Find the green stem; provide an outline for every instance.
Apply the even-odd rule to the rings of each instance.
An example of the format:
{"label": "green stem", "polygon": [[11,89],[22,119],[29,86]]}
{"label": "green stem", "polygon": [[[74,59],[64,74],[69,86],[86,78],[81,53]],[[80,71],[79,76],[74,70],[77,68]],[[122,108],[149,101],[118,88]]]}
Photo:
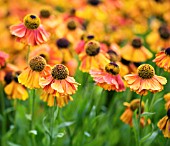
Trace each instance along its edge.
{"label": "green stem", "polygon": [[153,95],[150,105],[149,111],[151,111],[153,107],[155,100],[156,95],[155,97],[155,95],[157,94],[153,94]]}
{"label": "green stem", "polygon": [[2,146],[5,145],[2,139],[3,135],[4,136],[6,132],[6,121],[5,106],[5,99],[4,101],[5,98],[3,86],[0,82],[0,99],[1,109],[1,113],[0,114],[1,114],[3,119],[2,120],[2,130],[1,137],[2,135],[1,140],[1,144]]}
{"label": "green stem", "polygon": [[140,100],[139,109],[138,122],[139,131],[138,138],[138,146],[140,146],[141,145],[140,140],[141,129],[140,128],[140,122],[141,114],[142,110],[141,112],[142,108],[142,101],[143,95],[141,95]]}
{"label": "green stem", "polygon": [[31,95],[32,100],[32,104],[31,107],[32,105],[31,112],[31,119],[30,130],[33,130],[34,128],[34,113],[35,99],[35,89],[32,89],[32,93],[31,91],[32,95],[31,93],[32,97]]}
{"label": "green stem", "polygon": [[[33,130],[34,130],[34,115],[35,111],[34,113],[35,101],[35,89],[32,89],[31,92],[30,100],[32,101],[31,106],[31,116],[30,127],[30,131]],[[33,146],[37,145],[36,144],[35,139],[35,135],[31,135],[31,142]]]}
{"label": "green stem", "polygon": [[[50,115],[49,113],[50,117],[50,145],[48,146],[52,146],[53,144],[53,137],[54,139],[53,133],[54,125],[55,119],[54,119],[55,105],[56,107],[55,103],[56,103],[54,99],[54,106],[50,108]],[[56,110],[58,110],[58,105],[57,108]]]}

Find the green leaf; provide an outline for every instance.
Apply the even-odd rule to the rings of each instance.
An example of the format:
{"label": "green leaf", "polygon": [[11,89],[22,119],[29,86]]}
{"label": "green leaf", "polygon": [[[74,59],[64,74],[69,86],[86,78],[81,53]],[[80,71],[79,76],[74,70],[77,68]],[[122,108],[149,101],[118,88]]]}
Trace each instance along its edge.
{"label": "green leaf", "polygon": [[16,144],[9,141],[8,140],[8,145],[11,146],[22,146],[17,144]]}
{"label": "green leaf", "polygon": [[37,135],[37,131],[35,130],[30,130],[29,133],[36,135]]}
{"label": "green leaf", "polygon": [[45,130],[45,131],[49,136],[50,134],[50,132],[47,126],[46,125],[45,121],[47,117],[45,116],[43,119],[42,124],[43,122],[43,126]]}
{"label": "green leaf", "polygon": [[64,133],[59,133],[56,135],[58,138],[62,138],[64,135]]}
{"label": "green leaf", "polygon": [[84,133],[85,136],[90,137],[91,136],[90,133],[89,134],[86,130]]}
{"label": "green leaf", "polygon": [[61,128],[68,127],[75,123],[74,121],[70,121],[68,122],[64,122],[59,125],[58,128]]}
{"label": "green leaf", "polygon": [[30,114],[25,114],[26,119],[30,120],[31,122],[32,119],[32,115]]}
{"label": "green leaf", "polygon": [[152,112],[145,112],[141,114],[141,117],[150,116],[155,114],[155,111],[154,113]]}
{"label": "green leaf", "polygon": [[55,121],[58,115],[58,110],[59,112],[58,107],[57,105],[57,108],[54,112],[54,121]]}
{"label": "green leaf", "polygon": [[137,113],[137,109],[133,114],[132,123],[133,121],[133,129],[135,137],[136,143],[138,143],[139,138],[139,134],[138,130],[139,132],[139,127],[138,120],[136,115]]}

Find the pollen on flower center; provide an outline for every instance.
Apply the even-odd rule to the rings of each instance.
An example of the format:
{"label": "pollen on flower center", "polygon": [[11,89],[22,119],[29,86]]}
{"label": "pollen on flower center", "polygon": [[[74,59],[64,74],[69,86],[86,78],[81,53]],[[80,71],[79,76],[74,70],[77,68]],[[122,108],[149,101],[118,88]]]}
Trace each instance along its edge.
{"label": "pollen on flower center", "polygon": [[69,74],[68,68],[65,66],[61,64],[56,65],[52,70],[52,73],[51,73],[54,79],[62,80],[63,79],[67,78],[67,77]]}
{"label": "pollen on flower center", "polygon": [[118,65],[116,63],[112,62],[111,62],[105,66],[105,71],[113,75],[117,75],[118,74],[120,70]]}
{"label": "pollen on flower center", "polygon": [[38,28],[40,24],[40,20],[37,16],[32,14],[29,14],[25,16],[24,19],[24,25],[29,29],[37,29]]}
{"label": "pollen on flower center", "polygon": [[170,56],[170,47],[165,50],[165,54],[168,54],[166,55]]}
{"label": "pollen on flower center", "polygon": [[40,12],[40,16],[44,18],[49,18],[50,16],[50,11],[45,9],[42,9]]}
{"label": "pollen on flower center", "polygon": [[90,56],[94,56],[98,54],[100,51],[100,46],[99,42],[92,40],[90,41],[88,41],[85,46],[86,53]]}
{"label": "pollen on flower center", "polygon": [[41,56],[38,56],[34,57],[34,58],[30,60],[29,64],[30,68],[34,71],[41,72],[44,68],[46,64],[46,60],[42,57]]}
{"label": "pollen on flower center", "polygon": [[70,20],[67,25],[67,28],[70,30],[75,30],[77,26],[74,20]]}
{"label": "pollen on flower center", "polygon": [[148,79],[152,78],[155,74],[155,70],[154,69],[151,65],[147,64],[143,64],[139,66],[137,70],[139,76],[144,79]]}
{"label": "pollen on flower center", "polygon": [[136,38],[132,40],[132,46],[135,48],[140,48],[142,45],[141,39],[140,38]]}

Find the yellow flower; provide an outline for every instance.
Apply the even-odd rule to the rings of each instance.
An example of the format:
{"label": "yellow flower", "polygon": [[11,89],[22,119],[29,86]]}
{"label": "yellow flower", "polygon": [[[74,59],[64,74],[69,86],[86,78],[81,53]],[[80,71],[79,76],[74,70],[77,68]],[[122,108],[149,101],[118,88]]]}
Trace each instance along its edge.
{"label": "yellow flower", "polygon": [[39,81],[39,80],[41,76],[41,75],[46,74],[47,71],[45,71],[49,69],[47,68],[51,68],[47,65],[46,66],[46,62],[44,58],[40,56],[37,56],[33,58],[29,61],[29,66],[27,66],[24,70],[18,77],[18,82],[22,84],[28,88],[32,89],[36,88],[40,88]]}
{"label": "yellow flower", "polygon": [[162,118],[158,123],[157,126],[158,126],[160,130],[162,130],[164,137],[166,137],[170,138],[170,128],[169,130],[170,124],[170,109],[168,109],[167,114],[167,115]]}
{"label": "yellow flower", "polygon": [[83,52],[79,54],[79,58],[81,62],[80,67],[79,67],[81,71],[85,72],[89,72],[91,68],[92,69],[98,69],[103,66],[104,66],[110,62],[105,56],[101,51],[100,53],[100,43],[96,41],[92,40],[88,41],[85,45],[85,48]]}
{"label": "yellow flower", "polygon": [[24,86],[18,83],[18,79],[17,77],[19,73],[20,72],[16,72],[14,76],[13,77],[12,72],[8,72],[5,77],[5,80],[7,84],[4,89],[5,93],[6,93],[8,98],[11,99],[15,99],[26,100],[28,97],[28,95],[27,90],[23,87]]}
{"label": "yellow flower", "polygon": [[[121,116],[120,119],[125,123],[131,125],[129,126],[133,126],[132,119],[134,111],[138,109],[139,107],[140,101],[139,99],[135,99],[130,102],[131,103],[126,102],[125,101],[124,106],[126,106],[126,110],[124,112]],[[146,125],[145,124],[145,120],[143,116],[140,120],[141,127],[142,126]],[[145,112],[144,111],[144,102],[142,102],[141,109],[141,113]],[[150,120],[148,118],[148,124],[150,124]]]}
{"label": "yellow flower", "polygon": [[[141,39],[137,38],[135,38],[134,40],[133,38],[132,44],[127,44],[124,48],[123,46],[121,53],[122,51],[122,58],[128,61],[137,62],[144,62],[151,58],[152,57],[152,53],[146,48],[142,45]],[[139,56],[140,53],[140,58]]]}

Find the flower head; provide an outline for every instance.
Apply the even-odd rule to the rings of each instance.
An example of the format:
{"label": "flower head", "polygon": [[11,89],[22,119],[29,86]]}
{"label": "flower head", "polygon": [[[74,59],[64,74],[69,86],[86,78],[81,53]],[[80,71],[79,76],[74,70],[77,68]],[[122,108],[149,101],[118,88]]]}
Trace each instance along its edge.
{"label": "flower head", "polygon": [[166,78],[163,78],[165,77],[155,75],[155,73],[154,69],[151,65],[147,64],[143,64],[139,66],[137,70],[137,74],[133,74],[125,75],[124,78],[126,81],[131,90],[135,91],[138,94],[142,95],[146,95],[148,92],[149,91],[153,93],[159,92],[163,90],[163,84],[164,86],[167,82]]}
{"label": "flower head", "polygon": [[16,72],[13,74],[12,72],[8,72],[5,76],[6,85],[4,89],[5,93],[6,93],[8,98],[11,99],[15,99],[26,100],[28,98],[28,94],[26,88],[22,87],[24,86],[18,83],[18,76],[20,73],[21,72]]}
{"label": "flower head", "polygon": [[[124,105],[125,107],[126,105],[126,110],[124,112],[121,116],[120,119],[125,123],[131,125],[129,126],[133,126],[132,118],[133,116],[134,111],[139,109],[140,101],[139,99],[135,99],[133,100],[129,103],[125,102]],[[141,127],[142,126],[146,125],[145,124],[145,121],[143,116],[140,120]],[[144,111],[144,102],[142,102],[141,109],[141,113],[145,112]],[[149,125],[150,121],[148,118],[148,123]],[[137,113],[138,115],[138,112]]]}
{"label": "flower head", "polygon": [[81,62],[80,66],[80,70],[82,70],[84,72],[89,72],[90,69],[97,69],[101,67],[99,66],[104,66],[110,62],[100,50],[101,49],[100,47],[100,43],[94,40],[90,40],[85,44],[84,48],[85,47],[84,51],[83,52],[79,54],[79,58]]}
{"label": "flower head", "polygon": [[21,42],[25,43],[32,46],[37,45],[38,45],[42,44],[48,40],[49,36],[49,34],[45,31],[43,27],[40,23],[40,21],[39,17],[33,14],[29,14],[24,17],[24,21],[21,23],[20,24],[11,26],[10,29],[11,34],[17,36],[17,40]]}
{"label": "flower head", "polygon": [[155,62],[157,66],[164,69],[165,71],[170,72],[170,47],[165,50],[161,51],[160,52],[156,54],[156,58],[152,61]]}
{"label": "flower head", "polygon": [[18,82],[22,84],[28,88],[32,89],[35,88],[40,88],[39,81],[39,77],[40,79],[41,75],[46,74],[46,73],[49,69],[50,68],[47,64],[46,66],[46,61],[43,57],[39,56],[37,56],[33,58],[29,61],[29,66],[25,68],[23,72],[18,76]]}
{"label": "flower head", "polygon": [[119,66],[115,63],[112,62],[108,63],[105,67],[105,69],[94,69],[90,70],[90,74],[93,78],[97,85],[105,89],[106,90],[116,90],[118,92],[124,91],[125,89],[124,84],[120,75],[119,74]]}
{"label": "flower head", "polygon": [[9,56],[9,55],[4,52],[0,51],[0,70],[2,68],[6,65],[6,61]]}
{"label": "flower head", "polygon": [[166,102],[165,105],[166,110],[170,109],[170,93],[168,93],[164,95],[164,98]]}
{"label": "flower head", "polygon": [[[136,38],[134,39],[133,39],[131,44],[127,44],[126,46],[122,48],[122,58],[128,61],[137,62],[143,62],[151,58],[152,57],[152,53],[145,48],[142,44],[142,42],[140,38]],[[139,56],[140,53],[140,58]]]}
{"label": "flower head", "polygon": [[57,105],[60,107],[64,106],[69,100],[73,100],[71,96],[70,95],[74,94],[76,91],[79,84],[79,83],[76,82],[74,78],[69,76],[69,72],[67,68],[67,67],[62,64],[57,64],[51,69],[47,75],[42,76],[42,77],[40,80],[40,84],[44,91],[42,95],[41,94],[41,99],[47,102],[48,102],[49,107],[54,105],[54,99],[56,98]]}
{"label": "flower head", "polygon": [[162,118],[158,123],[157,126],[158,126],[160,130],[162,130],[164,137],[166,137],[170,138],[170,128],[169,130],[170,124],[170,109],[167,110],[167,115]]}

